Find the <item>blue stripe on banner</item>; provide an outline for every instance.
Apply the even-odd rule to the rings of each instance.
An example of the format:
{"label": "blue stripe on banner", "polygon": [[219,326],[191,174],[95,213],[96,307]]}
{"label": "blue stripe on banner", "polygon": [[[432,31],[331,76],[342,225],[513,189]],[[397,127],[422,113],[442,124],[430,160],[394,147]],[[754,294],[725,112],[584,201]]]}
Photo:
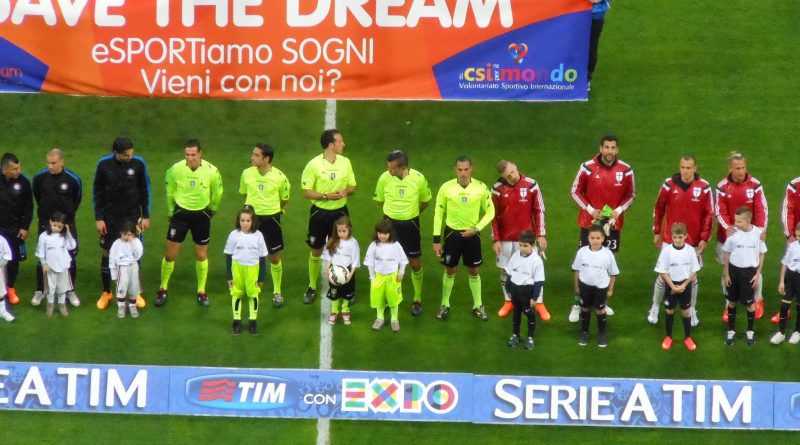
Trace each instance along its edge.
{"label": "blue stripe on banner", "polygon": [[0,409],[105,413],[222,416],[464,422],[506,424],[619,426],[624,427],[671,427],[713,429],[761,429],[800,430],[800,383],[762,382],[491,376],[451,373],[420,373],[283,369],[250,369],[0,362]]}

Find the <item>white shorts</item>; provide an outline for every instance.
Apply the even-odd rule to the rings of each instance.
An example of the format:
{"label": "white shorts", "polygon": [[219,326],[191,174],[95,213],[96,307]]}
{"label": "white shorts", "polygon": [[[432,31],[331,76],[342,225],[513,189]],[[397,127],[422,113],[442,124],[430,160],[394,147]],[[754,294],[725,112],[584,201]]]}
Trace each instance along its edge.
{"label": "white shorts", "polygon": [[[519,241],[500,241],[501,249],[500,254],[496,255],[496,266],[499,268],[504,269],[510,259],[515,252],[519,251]],[[534,247],[534,251],[538,256],[538,245]]]}
{"label": "white shorts", "polygon": [[133,263],[129,265],[117,265],[117,282],[116,297],[123,300],[126,296],[133,297],[140,295],[139,270],[138,263]]}
{"label": "white shorts", "polygon": [[60,295],[64,294],[70,290],[72,290],[72,285],[68,269],[61,272],[56,272],[49,269],[46,275],[47,283],[47,291],[49,295]]}

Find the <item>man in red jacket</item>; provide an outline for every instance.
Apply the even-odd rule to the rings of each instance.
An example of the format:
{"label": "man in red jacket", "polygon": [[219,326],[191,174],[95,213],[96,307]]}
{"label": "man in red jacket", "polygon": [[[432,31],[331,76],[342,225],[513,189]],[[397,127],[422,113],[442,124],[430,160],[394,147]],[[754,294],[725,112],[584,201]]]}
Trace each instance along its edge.
{"label": "man in red jacket", "polygon": [[[763,230],[762,241],[765,237],[768,220],[768,207],[761,183],[748,173],[746,159],[741,153],[732,152],[729,157],[729,174],[717,184],[716,205],[718,227],[717,232],[717,261],[722,265],[722,246],[727,238],[736,230],[734,224],[736,210],[743,206],[748,208],[753,212],[752,224]],[[762,289],[762,280],[760,276],[756,288],[756,305],[755,315],[757,319],[763,318],[764,311]],[[728,322],[727,305],[722,317],[724,323]],[[723,294],[727,293],[723,278],[722,286]]]}
{"label": "man in red jacket", "polygon": [[[683,223],[687,229],[686,243],[695,249],[700,263],[702,266],[702,255],[711,236],[714,215],[713,204],[713,194],[710,184],[698,175],[695,156],[686,153],[680,160],[678,173],[665,180],[657,199],[654,210],[653,241],[656,248],[661,250],[663,243],[672,244],[671,228],[674,223]],[[651,324],[657,324],[658,320],[659,307],[664,298],[666,284],[659,275],[654,285],[653,302],[647,318]],[[696,276],[691,285],[691,325],[696,326],[700,323],[696,313],[696,305],[698,285]]]}
{"label": "man in red jacket", "polygon": [[[787,238],[787,245],[796,240],[794,228],[800,220],[800,176],[789,182],[786,188],[784,199],[781,208],[781,219],[785,237]],[[772,323],[780,323],[780,312],[777,312],[771,319]]]}
{"label": "man in red jacket", "polygon": [[[630,206],[635,198],[635,184],[634,173],[630,165],[618,159],[618,140],[613,134],[601,137],[598,155],[582,164],[579,169],[572,186],[571,197],[580,208],[577,220],[580,230],[580,247],[588,244],[588,230],[595,224],[603,224],[609,229],[603,245],[616,253],[620,246],[620,234],[624,221],[624,213]],[[579,297],[576,296],[569,318],[570,322],[578,322],[580,313]],[[612,309],[606,305],[606,314],[613,315]],[[611,209],[610,216],[604,215],[603,209]]]}
{"label": "man in red jacket", "polygon": [[[526,230],[535,233],[538,254],[542,256],[547,248],[545,222],[545,206],[537,181],[520,173],[517,167],[513,162],[502,160],[497,165],[497,170],[500,176],[492,188],[492,198],[495,208],[495,217],[492,222],[493,249],[496,255],[496,264],[500,271],[501,285],[505,302],[497,314],[501,317],[506,317],[513,308],[511,298],[506,289],[507,274],[505,268],[513,253],[519,249],[520,234]],[[541,292],[535,308],[542,321],[549,321],[550,315],[543,303],[543,292]]]}

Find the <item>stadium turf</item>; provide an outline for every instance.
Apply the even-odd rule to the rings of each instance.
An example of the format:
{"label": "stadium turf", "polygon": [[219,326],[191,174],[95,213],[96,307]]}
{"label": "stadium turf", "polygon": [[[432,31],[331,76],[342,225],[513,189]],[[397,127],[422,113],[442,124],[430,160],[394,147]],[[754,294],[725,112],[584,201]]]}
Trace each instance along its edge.
{"label": "stadium turf", "polygon": [[[487,374],[794,381],[797,349],[789,345],[771,346],[767,339],[773,328],[766,319],[756,322],[757,342],[754,348],[722,345],[720,270],[709,250],[700,277],[700,326],[693,334],[699,349],[691,355],[678,342],[669,353],[660,349],[664,321],[654,327],[646,323],[657,255],[650,230],[652,207],[663,179],[676,171],[681,153],[694,152],[701,174],[713,184],[725,175],[727,153],[735,148],[747,155],[750,171],[763,182],[771,209],[764,286],[768,317],[778,309],[776,286],[783,242],[779,211],[785,183],[800,174],[796,152],[798,91],[792,79],[800,64],[788,54],[797,54],[796,7],[792,2],[737,0],[721,3],[656,0],[641,2],[619,0],[607,16],[590,103],[547,103],[339,102],[337,119],[360,186],[350,205],[357,237],[364,251],[379,211],[370,198],[388,150],[400,147],[409,153],[412,167],[425,173],[434,189],[453,176],[453,159],[464,152],[475,161],[474,177],[491,184],[496,176],[494,163],[506,157],[540,182],[547,207],[548,253],[545,300],[554,320],[538,325],[535,351],[506,348],[511,322],[495,316],[501,303],[488,232],[484,230],[483,296],[491,319],[485,324],[470,315],[470,298],[463,270],[455,282],[450,319],[443,324],[432,317],[439,303],[442,271],[428,248],[433,211],[423,213],[425,282],[424,316],[412,319],[408,311],[410,280],[407,284],[399,334],[368,329],[375,314],[368,308],[366,272],[359,275],[360,301],[353,307],[353,327],[334,327],[333,368],[339,369],[470,372]],[[29,306],[34,280],[32,259],[23,264],[17,286],[22,298],[14,324],[0,323],[0,360],[13,361],[301,368],[318,367],[319,307],[302,305],[308,251],[304,243],[308,204],[301,196],[298,177],[305,163],[319,152],[318,138],[323,126],[324,103],[171,100],[2,95],[0,101],[3,118],[0,151],[16,152],[28,177],[44,166],[46,150],[57,145],[65,150],[67,166],[84,180],[84,201],[79,214],[80,242],[78,292],[84,303],[67,318],[46,319],[42,309]],[[213,221],[209,282],[210,310],[199,308],[194,300],[194,267],[189,244],[178,259],[165,308],[146,307],[139,320],[118,320],[113,308],[100,313],[93,305],[99,294],[99,252],[91,208],[91,185],[95,164],[118,134],[128,134],[149,164],[153,191],[153,228],[145,235],[144,288],[150,303],[156,290],[166,228],[164,182],[165,169],[182,156],[182,142],[191,136],[202,140],[205,159],[220,167],[226,190],[222,207]],[[627,216],[618,260],[621,271],[611,304],[617,314],[609,319],[610,347],[577,347],[577,327],[565,321],[572,299],[571,262],[577,241],[576,209],[568,194],[578,165],[596,152],[598,137],[609,131],[620,136],[620,155],[636,172],[637,198]],[[225,287],[222,247],[242,200],[237,195],[239,173],[249,165],[249,152],[257,141],[268,141],[276,147],[275,163],[292,180],[292,197],[284,221],[287,249],[284,254],[284,307],[277,310],[264,303],[259,317],[262,336],[229,337],[230,309]],[[316,421],[237,419],[3,412],[0,436],[4,443],[88,443],[98,437],[118,443],[212,443],[226,442],[315,443]],[[330,443],[363,443],[413,437],[415,443],[514,443],[534,438],[541,443],[607,443],[611,432],[614,442],[661,443],[665,441],[747,443],[789,439],[791,433],[648,429],[546,428],[452,424],[334,421]]]}

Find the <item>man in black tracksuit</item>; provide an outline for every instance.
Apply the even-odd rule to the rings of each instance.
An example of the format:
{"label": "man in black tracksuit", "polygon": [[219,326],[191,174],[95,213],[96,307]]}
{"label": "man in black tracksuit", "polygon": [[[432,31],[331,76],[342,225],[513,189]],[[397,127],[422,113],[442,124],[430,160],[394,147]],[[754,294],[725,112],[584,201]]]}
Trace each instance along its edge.
{"label": "man in black tracksuit", "polygon": [[[98,309],[104,310],[114,297],[111,291],[111,279],[109,265],[109,251],[114,241],[120,237],[120,230],[126,222],[138,223],[143,231],[149,227],[150,207],[150,181],[146,163],[141,157],[135,155],[132,141],[125,137],[117,137],[112,146],[112,153],[101,158],[98,162],[94,179],[93,190],[96,228],[100,236],[100,246],[102,250],[101,275],[103,290],[97,302]],[[137,299],[137,307],[144,307],[145,303],[140,295]]]}
{"label": "man in black tracksuit", "polygon": [[15,283],[19,268],[19,261],[23,261],[27,258],[25,241],[28,236],[28,231],[32,221],[33,203],[31,184],[27,177],[21,174],[20,161],[13,153],[5,153],[0,160],[2,171],[0,179],[0,235],[6,238],[12,251],[12,260],[6,264],[6,285],[8,289],[8,301],[12,304],[18,304],[19,299],[15,289]]}
{"label": "man in black tracksuit", "polygon": [[[75,221],[75,216],[82,197],[82,183],[79,177],[73,172],[65,168],[63,154],[60,149],[54,148],[47,152],[47,167],[39,172],[34,176],[32,185],[33,194],[38,206],[37,213],[39,235],[48,229],[50,217],[57,211],[63,213],[66,217],[65,223],[70,226],[70,230],[77,243],[79,238]],[[73,306],[78,306],[80,301],[74,290],[76,274],[76,258],[78,250],[77,244],[75,249],[70,251],[72,261],[69,270],[72,288],[66,295]],[[37,264],[37,290],[32,300],[33,306],[38,306],[45,295],[44,290],[44,275],[40,264]]]}

